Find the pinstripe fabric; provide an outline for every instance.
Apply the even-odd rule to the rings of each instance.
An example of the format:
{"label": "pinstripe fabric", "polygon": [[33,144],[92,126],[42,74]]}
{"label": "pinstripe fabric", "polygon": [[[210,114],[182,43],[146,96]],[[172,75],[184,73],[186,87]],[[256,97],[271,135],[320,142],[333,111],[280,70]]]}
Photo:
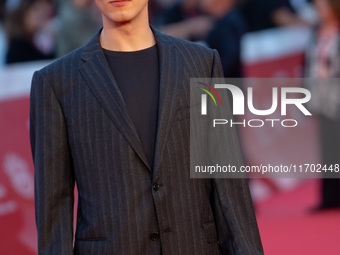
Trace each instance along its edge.
{"label": "pinstripe fabric", "polygon": [[[159,49],[160,65],[160,84],[159,113],[154,165],[153,170],[148,163],[136,131],[127,113],[122,96],[106,62],[99,41],[99,31],[88,44],[35,73],[32,81],[30,113],[30,133],[32,152],[35,168],[35,199],[39,254],[121,255],[128,254],[162,254],[166,255],[189,254],[205,255],[216,254],[263,254],[262,248],[246,180],[224,180],[190,179],[189,166],[190,160],[189,78],[194,77],[214,77],[223,75],[217,52],[198,45],[164,35],[154,30]],[[75,181],[79,192],[79,200],[74,248],[72,238],[73,192]],[[150,240],[150,233],[160,233],[160,240]],[[153,183],[161,184],[158,190],[152,188]]]}

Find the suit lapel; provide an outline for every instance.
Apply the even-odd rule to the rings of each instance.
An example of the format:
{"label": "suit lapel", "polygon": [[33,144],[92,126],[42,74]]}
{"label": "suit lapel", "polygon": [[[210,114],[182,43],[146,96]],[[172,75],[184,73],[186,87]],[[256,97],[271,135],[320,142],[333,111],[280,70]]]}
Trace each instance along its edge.
{"label": "suit lapel", "polygon": [[137,132],[134,125],[129,116],[126,109],[124,100],[118,86],[108,65],[99,40],[100,30],[83,49],[82,56],[84,63],[79,71],[85,80],[87,85],[90,89],[116,126],[126,139],[150,171],[153,172],[154,179],[160,167],[166,142],[171,127],[171,123],[176,110],[178,95],[182,81],[183,61],[177,50],[174,50],[175,46],[167,37],[151,27],[155,35],[158,47],[159,54],[160,74],[160,80],[159,103],[156,142],[153,168],[152,170],[147,159]]}
{"label": "suit lapel", "polygon": [[161,165],[162,160],[166,143],[176,109],[178,95],[182,81],[182,73],[183,69],[182,67],[183,61],[178,53],[175,49],[176,46],[167,37],[151,27],[153,29],[157,42],[159,55],[160,73],[159,107],[158,112],[157,134],[156,138],[153,173],[153,178],[154,180]]}
{"label": "suit lapel", "polygon": [[152,171],[143,149],[140,139],[133,123],[130,118],[126,109],[124,100],[117,84],[109,67],[101,47],[99,39],[100,30],[85,47],[82,53],[82,59],[85,61],[79,71],[85,80],[88,86],[99,102],[116,126],[126,139],[150,171]]}

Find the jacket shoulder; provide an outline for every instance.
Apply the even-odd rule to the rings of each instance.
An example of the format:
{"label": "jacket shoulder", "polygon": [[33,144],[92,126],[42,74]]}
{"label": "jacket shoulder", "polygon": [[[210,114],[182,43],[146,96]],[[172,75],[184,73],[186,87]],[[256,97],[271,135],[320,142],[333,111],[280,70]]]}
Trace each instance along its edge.
{"label": "jacket shoulder", "polygon": [[72,73],[73,70],[77,70],[81,63],[81,53],[83,50],[83,46],[79,48],[74,50],[67,54],[57,59],[51,63],[39,70],[38,71],[47,77],[51,75],[55,76],[56,78],[56,75],[61,75],[69,73]]}
{"label": "jacket shoulder", "polygon": [[216,50],[210,48],[202,44],[178,38],[173,37],[171,36],[165,35],[169,41],[170,41],[185,54],[191,54],[191,55],[195,54],[199,54],[202,56],[212,56]]}
{"label": "jacket shoulder", "polygon": [[185,64],[184,63],[184,68],[187,74],[191,77],[211,77],[214,67],[216,66],[220,69],[219,65],[220,65],[219,55],[217,50],[209,48],[201,44],[177,38],[170,36],[164,35],[164,38],[168,40],[174,46],[174,50],[181,55],[181,58]]}

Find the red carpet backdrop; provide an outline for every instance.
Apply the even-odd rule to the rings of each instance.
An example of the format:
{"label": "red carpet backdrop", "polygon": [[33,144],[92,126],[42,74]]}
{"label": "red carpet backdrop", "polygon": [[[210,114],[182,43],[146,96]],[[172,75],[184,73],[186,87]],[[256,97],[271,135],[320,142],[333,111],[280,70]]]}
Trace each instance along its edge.
{"label": "red carpet backdrop", "polygon": [[[0,250],[0,255],[30,255],[36,254],[36,233],[34,215],[34,195],[33,166],[31,158],[29,142],[29,95],[30,83],[33,72],[47,64],[43,62],[36,62],[11,66],[0,70]],[[318,180],[290,180],[274,179],[260,180],[256,179],[251,181],[251,188],[254,196],[256,213],[266,255],[318,255],[322,254],[333,255],[340,254],[340,245],[338,241],[340,234],[340,211],[333,211],[317,214],[308,213],[309,208],[317,204]],[[243,42],[243,59],[247,77],[301,77],[302,53],[308,37],[308,30],[294,29],[273,30],[247,35]],[[241,133],[244,149],[248,164],[258,164],[258,160],[264,159],[264,154],[268,160],[285,160],[281,157],[274,159],[278,155],[291,155],[286,160],[292,160],[293,156],[289,153],[291,146],[286,145],[284,139],[288,134],[273,134],[274,139],[264,140],[265,134],[254,130],[244,129]],[[308,153],[297,155],[310,163],[318,160],[318,146],[314,141],[317,133],[316,124],[312,121],[307,124],[310,130],[291,138],[298,147],[301,141],[310,141]],[[298,34],[301,40],[292,41]],[[261,92],[256,100],[261,100]]]}
{"label": "red carpet backdrop", "polygon": [[34,215],[34,195],[33,166],[31,156],[29,141],[29,97],[30,81],[34,70],[40,68],[47,63],[28,63],[30,64],[15,65],[1,70],[0,75],[0,163],[0,245],[1,249],[0,253],[4,255],[14,255],[21,254],[26,255],[36,254],[36,233]]}

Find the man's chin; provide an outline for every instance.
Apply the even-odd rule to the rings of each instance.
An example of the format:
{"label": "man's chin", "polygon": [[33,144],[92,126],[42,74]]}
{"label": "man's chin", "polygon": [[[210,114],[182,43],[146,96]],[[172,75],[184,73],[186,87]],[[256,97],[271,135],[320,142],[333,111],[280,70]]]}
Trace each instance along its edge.
{"label": "man's chin", "polygon": [[133,20],[133,16],[132,18],[131,15],[127,15],[126,14],[122,15],[116,15],[113,17],[109,17],[109,21],[115,24],[119,25],[123,25],[129,23]]}

